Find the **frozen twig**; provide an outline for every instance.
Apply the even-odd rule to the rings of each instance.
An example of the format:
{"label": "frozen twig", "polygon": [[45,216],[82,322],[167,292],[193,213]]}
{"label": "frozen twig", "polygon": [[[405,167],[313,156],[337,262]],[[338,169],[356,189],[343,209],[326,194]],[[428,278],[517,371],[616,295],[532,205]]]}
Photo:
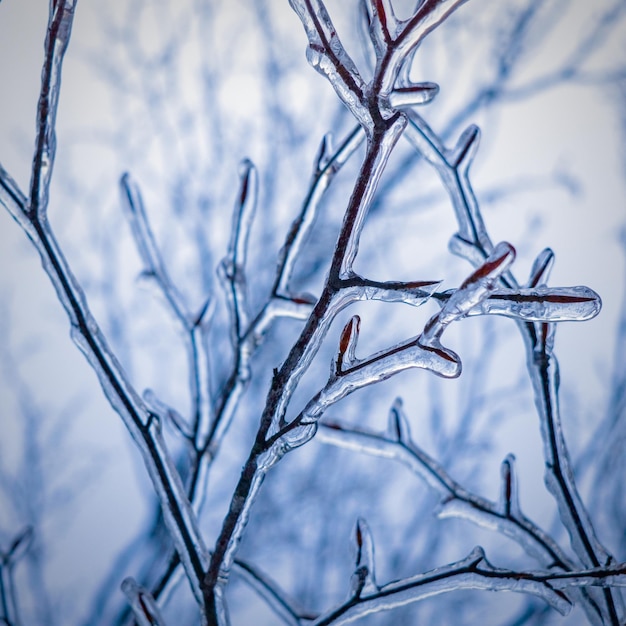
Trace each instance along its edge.
{"label": "frozen twig", "polygon": [[329,133],[324,137],[319,150],[311,183],[298,218],[293,222],[281,252],[273,292],[278,297],[287,297],[290,293],[289,284],[298,255],[306,241],[315,221],[321,199],[336,175],[350,157],[363,142],[365,135],[360,127],[356,126],[346,137],[337,149],[333,153],[332,144],[332,137]]}
{"label": "frozen twig", "polygon": [[[552,351],[554,325],[548,322],[526,321],[520,314],[518,324],[526,345],[528,369],[535,393],[535,401],[541,421],[541,430],[544,444],[545,474],[546,485],[557,501],[561,519],[569,534],[578,558],[588,567],[600,567],[612,563],[612,558],[596,538],[594,529],[576,488],[562,431],[558,406],[558,365]],[[469,168],[476,149],[478,129],[472,126],[463,134],[454,150],[447,150],[433,132],[419,116],[412,114],[406,135],[420,153],[438,172],[455,208],[459,231],[451,240],[451,250],[476,265],[491,251],[492,244],[487,232],[469,180]],[[586,288],[568,288],[565,293],[556,291],[557,300],[579,320],[598,313],[601,305],[599,297]],[[535,261],[527,287],[536,293],[549,294],[550,288],[544,287],[554,258],[550,250],[544,250]],[[608,623],[617,626],[621,623],[623,611],[621,597],[606,587],[601,593],[603,600],[603,612]],[[511,273],[507,271],[500,279],[505,289],[517,288],[518,283]],[[544,307],[551,308],[547,301]]]}
{"label": "frozen twig", "polygon": [[50,185],[56,149],[56,138],[55,123],[60,91],[62,62],[69,42],[77,0],[51,0],[45,44],[45,56],[41,79],[41,86],[37,110],[37,132],[30,187],[30,202],[27,210],[29,218],[43,222],[47,221],[47,211]]}
{"label": "frozen twig", "polygon": [[247,563],[237,560],[234,563],[233,570],[242,578],[261,596],[276,615],[280,619],[288,626],[300,626],[306,621],[314,620],[317,616],[299,607],[295,601],[287,596],[278,586],[274,581],[254,567]]}
{"label": "frozen twig", "polygon": [[[515,490],[505,489],[507,482],[503,479],[503,493],[509,495],[497,503],[489,501],[468,491],[448,474],[444,468],[412,440],[408,421],[399,400],[390,409],[388,431],[386,435],[355,429],[339,423],[322,422],[318,436],[321,441],[340,447],[396,461],[408,467],[410,471],[423,480],[441,495],[440,517],[452,516],[468,518],[478,525],[495,530],[511,538],[521,545],[527,553],[536,558],[546,567],[556,567],[566,570],[572,569],[574,565],[556,543],[548,535],[522,514],[515,500]],[[512,477],[512,460],[507,457],[502,468]],[[512,478],[508,483],[514,485]]]}
{"label": "frozen twig", "polygon": [[122,590],[128,598],[136,621],[139,626],[166,626],[165,622],[152,595],[132,578],[128,577],[122,583]]}
{"label": "frozen twig", "polygon": [[195,515],[185,494],[180,478],[163,441],[155,414],[149,411],[127,378],[90,311],[85,296],[59,247],[49,226],[46,213],[49,183],[55,155],[54,127],[61,77],[61,65],[71,27],[74,3],[51,2],[50,16],[38,111],[37,138],[31,181],[31,197],[27,199],[9,175],[0,167],[0,201],[22,227],[38,250],[44,267],[70,320],[72,338],[92,366],[111,405],[121,417],[139,448],[161,504],[165,521],[185,569],[196,598],[201,602],[200,582],[207,558],[206,550],[198,529]]}
{"label": "frozen twig", "polygon": [[379,587],[370,586],[367,591],[354,587],[348,600],[313,621],[313,626],[337,625],[351,622],[365,615],[406,605],[433,596],[461,589],[478,589],[492,591],[507,591],[535,595],[563,614],[567,614],[571,609],[571,603],[563,591],[573,587],[604,586],[609,585],[626,586],[626,564],[616,566],[568,572],[538,571],[518,571],[494,567],[486,558],[482,548],[477,547],[464,559],[413,577],[395,581]]}

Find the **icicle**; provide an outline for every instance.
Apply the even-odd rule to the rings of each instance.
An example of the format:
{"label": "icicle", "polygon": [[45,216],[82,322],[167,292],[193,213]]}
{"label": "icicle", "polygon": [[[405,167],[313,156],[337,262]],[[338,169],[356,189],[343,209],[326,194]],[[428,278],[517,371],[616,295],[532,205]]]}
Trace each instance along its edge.
{"label": "icicle", "polygon": [[393,90],[389,96],[389,102],[392,107],[397,108],[405,107],[409,106],[426,104],[432,101],[439,91],[439,85],[432,82],[416,83],[410,86],[397,88]]}
{"label": "icicle", "polygon": [[355,545],[356,549],[355,570],[352,576],[351,589],[352,597],[358,598],[365,595],[377,592],[378,590],[375,579],[374,545],[372,536],[368,525],[363,518],[358,518],[355,529]]}

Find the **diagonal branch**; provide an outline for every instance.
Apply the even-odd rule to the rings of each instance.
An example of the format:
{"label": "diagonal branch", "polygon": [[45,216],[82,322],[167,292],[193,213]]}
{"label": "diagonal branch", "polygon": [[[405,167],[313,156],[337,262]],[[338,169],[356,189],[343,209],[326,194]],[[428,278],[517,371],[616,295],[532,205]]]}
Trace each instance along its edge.
{"label": "diagonal branch", "polygon": [[114,410],[119,414],[138,446],[162,507],[165,521],[185,568],[196,599],[201,603],[200,582],[207,558],[205,548],[197,526],[197,521],[186,496],[177,471],[165,446],[156,416],[150,412],[132,386],[89,310],[85,296],[60,249],[49,226],[46,214],[50,178],[55,156],[55,123],[63,55],[66,49],[73,15],[74,3],[53,1],[50,6],[50,16],[37,120],[37,137],[31,185],[31,197],[28,201],[8,174],[0,167],[0,200],[24,230],[39,252],[44,267],[69,318],[72,339],[83,353],[96,373],[105,394]]}

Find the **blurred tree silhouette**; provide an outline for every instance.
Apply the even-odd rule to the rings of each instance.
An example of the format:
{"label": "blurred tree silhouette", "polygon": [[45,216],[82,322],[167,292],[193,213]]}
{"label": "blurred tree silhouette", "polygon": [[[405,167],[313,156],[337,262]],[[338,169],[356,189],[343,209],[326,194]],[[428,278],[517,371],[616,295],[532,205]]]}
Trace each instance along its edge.
{"label": "blurred tree silhouette", "polygon": [[[623,264],[616,229],[623,224],[621,142],[624,3],[604,0],[591,7],[562,1],[468,2],[413,49],[402,46],[460,3],[451,0],[336,2],[310,1],[277,2],[136,0],[92,6],[52,0],[38,109],[35,158],[29,171],[39,60],[28,63],[45,18],[8,1],[0,7],[1,80],[6,86],[0,200],[32,239],[73,326],[72,336],[96,371],[105,394],[136,440],[132,446],[66,335],[67,323],[30,250],[8,218],[3,231],[0,483],[1,616],[7,624],[197,624],[204,610],[209,623],[223,623],[226,604],[233,624],[336,624],[349,617],[363,623],[621,624],[626,516],[623,503]],[[551,285],[589,284],[604,297],[603,320],[559,329],[556,342],[563,373],[563,427],[570,456],[560,438],[552,321],[595,316],[599,305],[591,289],[544,287],[553,259],[546,246],[557,252]],[[390,376],[412,366],[454,377],[460,370],[464,373],[453,382],[419,370]],[[516,317],[529,353],[511,330],[513,322],[488,312]],[[336,89],[307,66],[304,49],[308,36],[311,61]],[[74,22],[59,93],[60,66]],[[511,596],[476,589],[521,591]],[[544,472],[554,498],[541,485]]]}

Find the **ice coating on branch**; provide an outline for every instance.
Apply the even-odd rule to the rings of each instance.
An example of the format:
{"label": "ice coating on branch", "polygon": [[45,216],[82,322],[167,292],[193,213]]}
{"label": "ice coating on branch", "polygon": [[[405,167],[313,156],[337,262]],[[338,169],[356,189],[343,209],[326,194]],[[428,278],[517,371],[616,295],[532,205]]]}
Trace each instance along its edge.
{"label": "ice coating on branch", "polygon": [[456,169],[461,169],[468,170],[477,152],[480,141],[481,134],[478,126],[472,124],[461,134],[455,147],[447,153],[447,160],[450,166]]}
{"label": "ice coating on branch", "polygon": [[[417,337],[362,359],[353,359],[346,363],[342,351],[334,360],[331,369],[331,376],[326,386],[311,399],[301,414],[302,421],[306,423],[317,421],[328,407],[360,388],[380,382],[408,369],[416,368],[428,370],[442,377],[453,378],[460,375],[461,367],[460,361],[456,355],[450,357],[451,351],[428,346],[421,346]],[[350,322],[344,330],[343,339],[347,350],[353,346],[356,339],[356,322]]]}
{"label": "ice coating on branch", "polygon": [[513,539],[530,555],[549,567],[556,565],[565,569],[572,569],[568,558],[553,540],[529,520],[513,505],[515,488],[512,484],[511,503],[511,518],[504,517],[502,503],[494,503],[468,491],[455,481],[437,461],[431,457],[411,439],[408,420],[403,410],[401,400],[397,398],[390,410],[386,436],[371,432],[356,430],[338,423],[323,423],[317,436],[322,442],[358,452],[395,461],[404,465],[415,475],[441,494],[442,500],[436,511],[438,517],[455,517],[465,519],[485,528],[499,532]]}
{"label": "ice coating on branch", "polygon": [[305,29],[309,42],[306,54],[308,60],[312,67],[325,76],[329,81],[339,97],[364,127],[372,128],[372,120],[364,101],[365,85],[353,61],[344,48],[322,0],[289,0],[291,6],[299,17]]}
{"label": "ice coating on branch", "polygon": [[469,261],[472,266],[477,267],[484,261],[484,256],[478,247],[473,243],[468,241],[457,233],[450,238],[448,246],[449,250],[454,254]]}
{"label": "ice coating on branch", "polygon": [[368,279],[353,273],[338,281],[347,299],[351,302],[362,300],[375,300],[387,302],[400,302],[416,307],[420,306],[430,299],[442,281],[411,281],[407,282],[395,281],[377,281]]}
{"label": "ice coating on branch", "polygon": [[120,587],[129,600],[135,618],[139,626],[166,626],[163,619],[156,603],[149,591],[135,581],[132,577],[125,578]]}
{"label": "ice coating on branch", "polygon": [[359,518],[356,523],[355,530],[355,545],[356,551],[355,570],[352,576],[351,585],[351,592],[353,597],[360,597],[363,595],[374,593],[379,589],[376,583],[374,553],[374,545],[371,531],[367,523],[363,518]]}
{"label": "ice coating on branch", "polygon": [[392,440],[404,445],[408,444],[411,440],[410,426],[403,407],[403,402],[401,398],[396,398],[393,403],[390,409],[388,419],[388,432]]}
{"label": "ice coating on branch", "polygon": [[191,429],[184,418],[173,408],[162,401],[153,390],[148,388],[143,392],[142,397],[148,408],[155,413],[160,416],[162,421],[170,421],[173,426],[182,434],[185,439],[192,439],[192,433]]}
{"label": "ice coating on branch", "polygon": [[227,253],[218,268],[218,274],[225,293],[231,319],[231,340],[236,351],[241,340],[249,324],[245,267],[248,247],[248,241],[256,209],[257,191],[257,176],[255,167],[250,160],[244,159],[239,167],[240,183],[233,213],[231,232]]}
{"label": "ice coating on branch", "polygon": [[314,161],[315,163],[315,171],[318,173],[326,167],[333,155],[334,150],[333,143],[333,136],[332,132],[327,132],[323,137],[319,147],[318,152]]}
{"label": "ice coating on branch", "polygon": [[314,622],[312,626],[337,625],[352,622],[366,615],[389,610],[444,593],[461,589],[473,589],[491,591],[510,591],[535,595],[545,601],[562,614],[567,614],[571,609],[571,603],[563,592],[553,589],[547,577],[543,579],[539,576],[520,576],[518,572],[495,568],[489,563],[481,547],[476,547],[466,558],[413,577],[399,580],[380,587],[375,592],[360,595],[357,602],[353,600],[334,609]]}
{"label": "ice coating on branch", "polygon": [[[275,296],[290,299],[289,282],[299,253],[307,240],[315,221],[320,202],[335,176],[365,139],[365,134],[358,125],[344,139],[336,150],[330,153],[331,143],[329,133],[323,139],[316,161],[316,171],[298,217],[293,221],[279,256],[277,275],[273,291]],[[313,304],[317,298],[312,298]]]}
{"label": "ice coating on branch", "polygon": [[586,286],[560,287],[549,287],[541,285],[533,288],[507,289],[502,288],[494,289],[488,298],[478,303],[465,314],[469,316],[494,314],[526,321],[543,322],[583,321],[591,319],[600,312],[602,304],[600,297],[596,292]]}
{"label": "ice coating on branch", "polygon": [[458,361],[458,357],[451,351],[446,349],[441,345],[440,338],[445,329],[451,322],[461,319],[469,314],[471,310],[480,305],[490,294],[494,290],[497,280],[508,269],[515,257],[515,250],[511,245],[505,242],[501,242],[496,246],[491,254],[475,272],[467,278],[461,286],[450,295],[439,313],[435,314],[428,322],[419,338],[420,345],[442,351]]}
{"label": "ice coating on branch", "polygon": [[345,368],[350,368],[356,359],[355,354],[356,346],[360,330],[360,316],[354,315],[344,328],[341,335],[339,345],[339,351],[336,360],[335,371],[337,375],[341,374]]}
{"label": "ice coating on branch", "polygon": [[37,132],[35,152],[32,165],[30,186],[29,211],[30,216],[39,221],[45,221],[49,197],[49,189],[56,152],[56,117],[61,84],[61,74],[63,59],[69,42],[74,16],[75,0],[59,0],[50,3],[50,7],[45,44],[45,60],[42,71],[41,86],[37,108]]}
{"label": "ice coating on branch", "polygon": [[546,284],[548,280],[551,270],[554,264],[554,252],[549,248],[545,248],[536,258],[531,269],[530,276],[526,286],[531,288]]}
{"label": "ice coating on branch", "polygon": [[439,85],[431,82],[424,82],[404,87],[400,87],[393,90],[389,96],[389,103],[392,107],[397,108],[426,104],[432,101],[439,91]]}
{"label": "ice coating on branch", "polygon": [[509,454],[503,461],[501,465],[501,484],[500,505],[502,513],[507,518],[519,516],[519,503],[518,496],[517,477],[515,469],[515,455]]}

